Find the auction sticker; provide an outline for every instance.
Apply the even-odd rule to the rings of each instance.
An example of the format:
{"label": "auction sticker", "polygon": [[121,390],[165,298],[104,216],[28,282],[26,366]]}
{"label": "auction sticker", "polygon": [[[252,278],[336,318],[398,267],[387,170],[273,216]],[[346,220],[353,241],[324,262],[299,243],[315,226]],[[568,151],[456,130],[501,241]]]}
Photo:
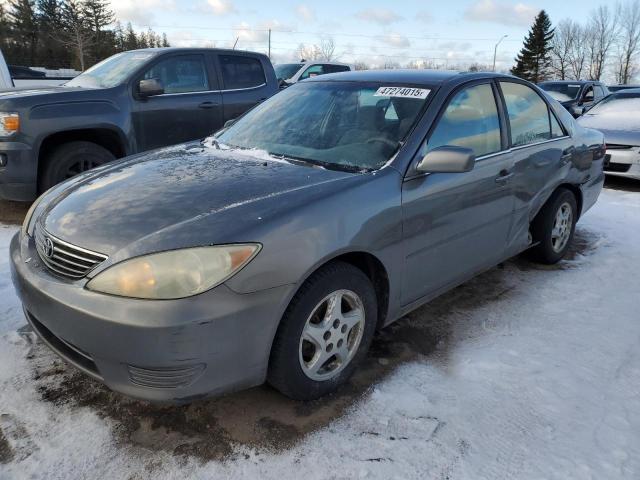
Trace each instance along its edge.
{"label": "auction sticker", "polygon": [[410,87],[396,87],[389,86],[385,87],[380,87],[373,96],[382,96],[395,97],[408,98],[425,99],[428,95],[430,91],[429,89],[416,88]]}

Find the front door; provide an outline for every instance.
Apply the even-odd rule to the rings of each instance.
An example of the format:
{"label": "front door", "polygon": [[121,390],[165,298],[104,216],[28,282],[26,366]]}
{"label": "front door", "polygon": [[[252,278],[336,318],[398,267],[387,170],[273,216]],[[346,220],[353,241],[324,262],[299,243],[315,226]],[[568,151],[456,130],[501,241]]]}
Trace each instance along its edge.
{"label": "front door", "polygon": [[505,147],[494,87],[490,81],[466,87],[454,94],[419,154],[419,158],[434,148],[445,145],[471,148],[477,157],[473,171],[463,173],[434,173],[410,177],[404,182],[402,197],[405,270],[403,285],[403,304],[407,305],[428,296],[433,296],[463,281],[472,275],[499,262],[504,257],[506,243],[511,226],[514,203],[511,181],[512,157]]}
{"label": "front door", "polygon": [[140,79],[157,79],[165,89],[163,94],[145,98],[136,98],[133,110],[133,120],[138,152],[160,147],[203,138],[211,134],[222,123],[222,95],[217,88],[217,79],[210,73],[210,66],[204,54],[189,54],[164,57],[148,69]]}

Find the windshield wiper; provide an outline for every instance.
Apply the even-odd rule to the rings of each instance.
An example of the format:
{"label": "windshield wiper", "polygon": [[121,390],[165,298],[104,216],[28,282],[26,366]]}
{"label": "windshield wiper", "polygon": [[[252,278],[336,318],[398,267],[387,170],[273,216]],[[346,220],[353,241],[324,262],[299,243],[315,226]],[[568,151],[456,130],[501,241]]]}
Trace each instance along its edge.
{"label": "windshield wiper", "polygon": [[278,153],[269,152],[269,155],[275,158],[289,161],[290,163],[303,164],[314,166],[319,166],[331,170],[343,171],[353,173],[358,173],[371,170],[372,169],[363,168],[352,165],[332,163],[333,162],[326,162],[318,160]]}

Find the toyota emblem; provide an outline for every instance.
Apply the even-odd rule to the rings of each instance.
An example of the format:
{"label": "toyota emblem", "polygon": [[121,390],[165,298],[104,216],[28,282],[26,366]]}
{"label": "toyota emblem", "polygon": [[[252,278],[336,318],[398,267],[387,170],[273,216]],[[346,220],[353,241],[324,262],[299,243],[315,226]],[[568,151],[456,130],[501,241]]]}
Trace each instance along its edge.
{"label": "toyota emblem", "polygon": [[48,237],[47,236],[44,240],[44,255],[48,258],[52,258],[54,253],[54,245],[52,240]]}

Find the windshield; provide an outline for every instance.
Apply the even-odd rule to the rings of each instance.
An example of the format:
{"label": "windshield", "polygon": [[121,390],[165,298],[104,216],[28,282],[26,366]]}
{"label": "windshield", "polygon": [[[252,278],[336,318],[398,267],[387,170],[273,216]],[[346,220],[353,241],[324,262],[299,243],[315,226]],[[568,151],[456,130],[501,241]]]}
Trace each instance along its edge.
{"label": "windshield", "polygon": [[70,87],[105,88],[110,88],[118,85],[122,83],[135,71],[143,64],[157,54],[156,52],[140,51],[131,51],[114,55],[93,66],[65,84],[63,86]]}
{"label": "windshield", "polygon": [[563,102],[573,100],[577,98],[581,88],[581,84],[553,83],[544,83],[539,85],[542,89],[549,93],[551,97],[560,102]]}
{"label": "windshield", "polygon": [[623,113],[637,113],[640,109],[640,91],[630,92],[623,91],[610,95],[602,100],[587,112],[588,115],[602,114],[609,113],[614,113],[618,114]]}
{"label": "windshield", "polygon": [[274,68],[277,79],[287,80],[294,76],[297,71],[304,65],[300,63],[294,63],[292,64],[283,64],[275,65]]}
{"label": "windshield", "polygon": [[229,128],[218,133],[216,139],[220,148],[254,149],[268,152],[270,155],[292,160],[298,160],[331,168],[352,171],[368,170],[381,168],[397,151],[401,142],[418,119],[430,90],[422,88],[404,87],[385,87],[376,83],[334,82],[302,82],[284,90],[246,114]]}

